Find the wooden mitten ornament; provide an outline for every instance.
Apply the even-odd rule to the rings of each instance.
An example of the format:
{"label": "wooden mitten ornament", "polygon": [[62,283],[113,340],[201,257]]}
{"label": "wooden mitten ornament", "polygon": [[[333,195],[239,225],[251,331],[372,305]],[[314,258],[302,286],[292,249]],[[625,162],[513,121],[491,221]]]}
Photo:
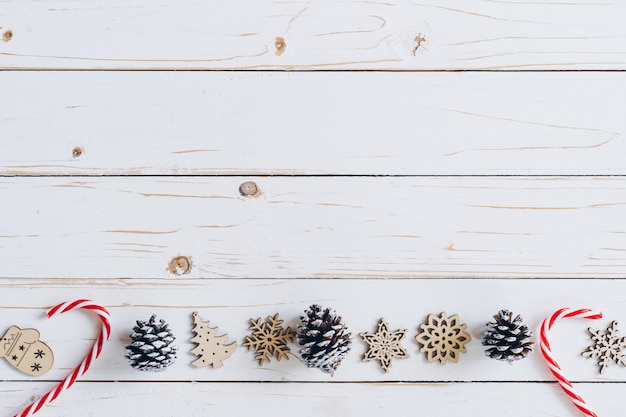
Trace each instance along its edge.
{"label": "wooden mitten ornament", "polygon": [[39,376],[43,375],[51,369],[53,364],[54,359],[52,351],[48,345],[39,340],[40,334],[36,329],[22,329],[14,325],[5,333],[0,342],[0,356],[6,359],[12,366],[26,374],[33,376]]}
{"label": "wooden mitten ornament", "polygon": [[190,341],[198,345],[190,352],[199,357],[191,364],[198,368],[211,365],[215,368],[219,368],[223,366],[222,361],[228,358],[233,354],[237,347],[236,341],[226,345],[225,343],[228,339],[228,335],[218,336],[219,327],[209,327],[211,321],[203,321],[197,312],[192,313],[194,325],[193,331],[195,335]]}

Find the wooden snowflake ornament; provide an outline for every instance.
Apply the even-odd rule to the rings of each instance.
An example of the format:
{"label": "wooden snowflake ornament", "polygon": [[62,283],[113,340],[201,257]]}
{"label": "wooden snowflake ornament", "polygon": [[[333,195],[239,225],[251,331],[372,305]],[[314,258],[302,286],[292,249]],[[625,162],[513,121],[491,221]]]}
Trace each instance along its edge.
{"label": "wooden snowflake ornament", "polygon": [[289,359],[287,355],[291,350],[287,345],[287,341],[293,341],[295,335],[289,327],[285,329],[281,325],[284,321],[278,319],[278,313],[273,316],[268,316],[265,321],[261,324],[261,318],[254,319],[250,319],[250,325],[249,330],[252,330],[252,334],[245,337],[243,345],[250,350],[254,350],[256,354],[255,359],[259,361],[259,366],[262,366],[265,361],[270,362],[270,358],[274,356],[279,362],[282,358]]}
{"label": "wooden snowflake ornament", "polygon": [[378,360],[385,372],[388,372],[391,362],[394,357],[403,358],[409,358],[408,352],[400,344],[405,337],[408,331],[407,329],[398,329],[392,332],[388,328],[389,326],[383,317],[378,322],[376,333],[360,333],[360,335],[368,345],[368,350],[363,356],[362,361],[371,361]]}
{"label": "wooden snowflake ornament", "polygon": [[459,357],[459,353],[466,353],[465,345],[471,341],[471,337],[465,332],[467,325],[461,324],[459,316],[455,315],[448,317],[446,313],[442,312],[440,316],[430,314],[427,319],[427,322],[420,325],[418,329],[422,331],[416,337],[417,343],[423,346],[419,351],[426,354],[428,362],[433,362],[438,360],[441,364],[445,364],[447,360],[457,364]]}
{"label": "wooden snowflake ornament", "polygon": [[198,368],[211,365],[214,368],[219,368],[223,366],[223,361],[231,356],[237,348],[236,341],[226,345],[228,339],[228,335],[218,336],[219,327],[210,327],[210,321],[203,321],[197,312],[192,313],[194,325],[192,331],[196,334],[190,341],[198,345],[190,352],[199,357],[191,364]]}
{"label": "wooden snowflake ornament", "polygon": [[581,355],[588,358],[596,358],[602,375],[610,364],[612,362],[626,366],[626,356],[622,350],[626,347],[626,337],[618,338],[617,335],[618,331],[617,326],[617,321],[613,321],[604,333],[588,328],[589,333],[594,344],[586,349]]}

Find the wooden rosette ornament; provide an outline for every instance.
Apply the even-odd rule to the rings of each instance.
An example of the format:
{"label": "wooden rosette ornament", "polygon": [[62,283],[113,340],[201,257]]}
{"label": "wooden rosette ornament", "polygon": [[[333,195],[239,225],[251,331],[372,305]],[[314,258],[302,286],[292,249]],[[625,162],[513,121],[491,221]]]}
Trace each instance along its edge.
{"label": "wooden rosette ornament", "polygon": [[465,345],[471,341],[470,335],[465,332],[467,325],[461,323],[459,316],[455,314],[449,317],[444,311],[439,316],[432,314],[428,316],[427,321],[419,326],[419,332],[416,338],[417,343],[422,346],[419,351],[425,353],[428,362],[434,362],[438,361],[442,364],[446,364],[447,361],[457,363],[459,359],[459,354],[466,352]]}

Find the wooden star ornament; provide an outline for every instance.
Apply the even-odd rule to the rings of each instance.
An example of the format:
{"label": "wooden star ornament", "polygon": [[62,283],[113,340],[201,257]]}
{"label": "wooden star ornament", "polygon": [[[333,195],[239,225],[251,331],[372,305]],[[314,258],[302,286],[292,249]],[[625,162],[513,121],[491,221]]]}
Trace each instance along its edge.
{"label": "wooden star ornament", "polygon": [[407,329],[398,329],[394,331],[389,331],[389,326],[383,317],[379,319],[376,333],[360,333],[360,335],[369,347],[367,351],[363,356],[362,362],[378,360],[385,372],[388,372],[393,358],[408,358],[410,354],[400,344],[406,335],[408,331]]}

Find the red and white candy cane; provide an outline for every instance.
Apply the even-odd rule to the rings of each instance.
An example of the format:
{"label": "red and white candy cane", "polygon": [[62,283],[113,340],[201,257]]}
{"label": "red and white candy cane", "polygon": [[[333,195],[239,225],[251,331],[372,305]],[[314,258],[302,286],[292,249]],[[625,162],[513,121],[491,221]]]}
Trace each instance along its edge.
{"label": "red and white candy cane", "polygon": [[603,313],[587,309],[572,309],[564,308],[557,311],[548,318],[543,321],[540,330],[540,348],[543,355],[550,370],[572,402],[585,416],[592,417],[597,417],[597,415],[587,407],[587,405],[580,395],[574,392],[573,388],[569,380],[563,376],[562,371],[560,367],[553,357],[548,339],[548,334],[551,329],[557,320],[564,318],[575,318],[598,319],[602,318]]}
{"label": "red and white candy cane", "polygon": [[74,383],[79,375],[83,375],[89,368],[92,361],[100,355],[104,341],[108,339],[111,332],[109,312],[103,307],[90,300],[82,299],[79,300],[62,303],[51,308],[46,313],[49,318],[55,315],[60,314],[76,309],[84,309],[92,311],[98,315],[101,321],[100,333],[92,348],[80,364],[62,381],[53,389],[46,393],[38,400],[32,403],[21,412],[13,417],[26,417],[32,415],[41,409],[44,405],[53,401],[59,396],[62,391],[70,388]]}

